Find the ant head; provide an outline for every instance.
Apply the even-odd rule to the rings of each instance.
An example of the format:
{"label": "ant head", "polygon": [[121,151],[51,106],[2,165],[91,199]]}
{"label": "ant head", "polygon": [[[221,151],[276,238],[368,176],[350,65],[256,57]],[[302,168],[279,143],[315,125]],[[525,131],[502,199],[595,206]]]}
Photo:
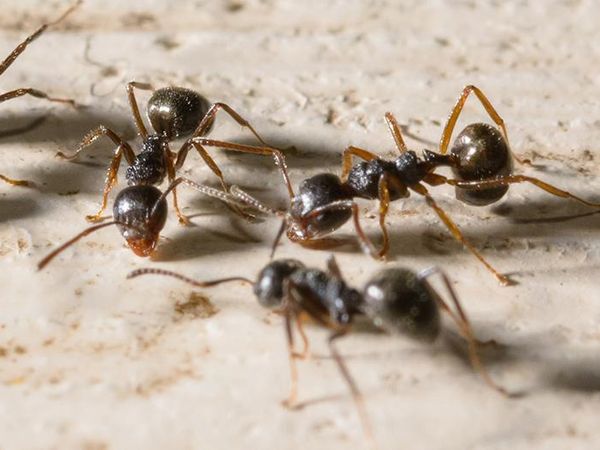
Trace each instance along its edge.
{"label": "ant head", "polygon": [[150,98],[148,102],[147,109],[148,117],[155,131],[159,134],[166,136],[169,140],[188,135],[192,133],[210,108],[210,103],[203,96],[192,90],[180,87],[169,87],[156,90]]}
{"label": "ant head", "polygon": [[429,286],[412,271],[400,268],[391,268],[382,271],[375,275],[366,285],[363,292],[363,311],[377,326],[391,333],[404,333],[423,340],[430,341],[434,340],[440,332],[440,318],[438,308]]}
{"label": "ant head", "polygon": [[[304,240],[330,233],[340,227],[350,219],[352,213],[349,208],[326,208],[336,202],[352,199],[352,194],[337,175],[326,173],[322,173],[306,179],[300,185],[297,195],[292,199],[289,213],[287,235],[292,240]],[[321,208],[322,212],[316,213]]]}
{"label": "ant head", "polygon": [[[475,181],[509,175],[512,171],[512,159],[508,145],[504,137],[497,128],[485,123],[476,123],[468,126],[458,135],[451,149],[451,154],[456,157],[453,169],[454,174],[458,179],[466,181]],[[498,201],[508,190],[508,185],[485,189],[474,189],[456,188],[456,195],[458,199],[468,204],[476,206],[484,206]]]}
{"label": "ant head", "polygon": [[263,268],[259,274],[253,288],[254,293],[261,305],[267,308],[275,308],[281,306],[284,296],[284,285],[287,278],[296,271],[305,267],[301,262],[293,259],[282,259],[273,261]]}
{"label": "ant head", "polygon": [[160,190],[153,186],[147,185],[135,185],[123,189],[116,197],[113,208],[113,215],[120,232],[134,253],[139,256],[149,256],[155,248],[159,238],[159,234],[166,222],[167,214],[167,203]]}

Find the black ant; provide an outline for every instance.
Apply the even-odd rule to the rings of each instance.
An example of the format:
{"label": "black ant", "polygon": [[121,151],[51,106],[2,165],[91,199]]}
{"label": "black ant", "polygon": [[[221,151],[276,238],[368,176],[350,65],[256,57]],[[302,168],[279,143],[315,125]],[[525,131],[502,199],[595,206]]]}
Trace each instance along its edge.
{"label": "black ant", "polygon": [[166,222],[168,209],[166,199],[167,195],[180,184],[184,184],[210,197],[216,198],[237,208],[240,204],[232,200],[229,194],[214,188],[196,183],[188,179],[180,177],[172,182],[163,193],[153,185],[138,184],[126,187],[116,196],[113,207],[113,220],[89,227],[51,252],[38,263],[38,270],[42,269],[64,250],[82,238],[104,227],[116,225],[127,244],[136,255],[144,257],[152,254],[158,242],[160,233]]}
{"label": "black ant", "polygon": [[[123,155],[129,165],[126,171],[126,178],[129,185],[157,185],[162,183],[166,176],[171,183],[175,179],[176,173],[182,166],[190,149],[195,148],[208,166],[219,179],[224,190],[229,189],[218,166],[203,147],[218,147],[238,151],[273,156],[277,164],[281,166],[285,164],[283,157],[279,151],[268,146],[250,124],[228,105],[223,103],[210,104],[203,96],[192,90],[180,87],[168,87],[154,90],[151,84],[132,81],[127,84],[127,92],[129,104],[139,134],[143,140],[140,153],[136,155],[129,144],[113,131],[102,125],[91,131],[86,135],[75,152],[68,156],[60,152],[56,155],[69,160],[75,160],[83,150],[102,136],[108,137],[117,147],[108,169],[100,210],[96,214],[85,216],[89,222],[99,221],[107,205],[108,195],[117,182],[117,174]],[[203,138],[211,129],[214,123],[216,114],[220,109],[224,111],[240,125],[249,129],[263,146],[250,146]],[[134,89],[154,91],[147,104],[147,113],[154,132],[149,134],[142,119],[135,95]],[[190,136],[176,154],[169,149],[169,142],[179,137]],[[174,207],[181,224],[188,224],[189,220],[180,211],[177,200],[176,189],[173,190]]]}
{"label": "black ant", "polygon": [[[4,73],[25,50],[30,44],[46,31],[47,28],[55,25],[62,21],[83,2],[79,0],[69,8],[56,20],[42,25],[17,46],[0,64],[0,76]],[[51,102],[67,103],[74,107],[76,106],[75,100],[70,99],[58,98],[50,96],[46,93],[37,89],[31,88],[19,88],[0,94],[0,103],[19,97],[26,95],[47,100]],[[0,174],[0,179],[9,184],[15,186],[23,186],[27,187],[33,185],[31,181],[13,179]],[[24,129],[29,129],[40,122],[36,121],[32,124]]]}
{"label": "black ant", "polygon": [[[335,174],[321,173],[304,180],[300,185],[298,194],[294,194],[288,182],[287,187],[290,194],[290,206],[288,211],[277,211],[265,205],[237,187],[232,187],[230,191],[242,201],[260,210],[283,218],[283,222],[273,246],[273,252],[284,231],[290,240],[304,244],[319,243],[317,239],[334,231],[352,218],[361,246],[365,252],[376,258],[383,259],[389,250],[389,242],[385,219],[391,201],[408,197],[411,191],[423,196],[456,240],[460,242],[504,285],[512,284],[509,279],[496,271],[464,236],[456,224],[432,197],[423,183],[433,186],[448,184],[456,187],[456,197],[467,204],[481,206],[497,202],[507,191],[510,184],[527,182],[551,194],[565,198],[570,198],[590,207],[600,207],[600,204],[587,201],[533,177],[512,174],[513,164],[504,122],[480,89],[471,85],[465,87],[450,115],[443,131],[438,153],[424,150],[421,158],[413,151],[408,151],[395,116],[386,112],[385,119],[401,156],[392,161],[383,159],[368,150],[352,146],[344,150],[341,179]],[[471,91],[475,94],[500,130],[485,123],[469,124],[458,136],[447,155],[448,145],[458,117]],[[379,199],[379,223],[383,237],[381,248],[377,249],[363,231],[359,221],[359,210],[354,198]],[[456,178],[452,179],[433,172],[440,166],[450,166]],[[352,157],[360,158],[365,161],[353,165]],[[280,164],[280,170],[285,171],[285,166]]]}
{"label": "black ant", "polygon": [[[291,372],[291,389],[288,399],[283,403],[289,407],[297,407],[297,388],[298,378],[295,360],[308,356],[308,340],[303,329],[302,317],[305,313],[318,324],[331,330],[328,342],[331,354],[350,389],[360,415],[366,435],[372,440],[372,434],[363,399],[342,357],[333,342],[350,332],[352,325],[358,316],[365,316],[378,328],[393,334],[405,334],[425,342],[432,342],[439,336],[441,329],[440,311],[446,312],[457,325],[461,334],[467,341],[470,361],[473,367],[490,387],[504,395],[510,395],[494,382],[480,360],[478,352],[478,344],[467,316],[447,276],[435,267],[418,273],[402,268],[388,268],[378,273],[369,280],[361,292],[349,286],[343,278],[336,261],[332,255],[327,262],[327,271],[307,268],[298,260],[290,259],[273,260],[263,268],[255,281],[242,277],[231,277],[209,281],[197,281],[171,271],[154,268],[144,268],[132,271],[126,278],[133,278],[141,275],[154,274],[171,276],[197,287],[210,287],[227,282],[240,281],[253,286],[254,293],[261,306],[281,312],[284,316]],[[440,274],[454,306],[453,310],[433,288],[428,280],[434,274]],[[303,353],[296,352],[294,342],[294,324],[304,343]]]}

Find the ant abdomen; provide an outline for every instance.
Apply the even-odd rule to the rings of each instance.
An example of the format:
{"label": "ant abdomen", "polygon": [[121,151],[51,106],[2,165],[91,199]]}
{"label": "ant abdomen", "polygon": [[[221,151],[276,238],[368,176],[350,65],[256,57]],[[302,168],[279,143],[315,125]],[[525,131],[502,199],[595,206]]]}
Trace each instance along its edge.
{"label": "ant abdomen", "polygon": [[363,292],[364,302],[362,308],[365,314],[372,319],[375,325],[391,333],[404,333],[425,341],[433,341],[438,335],[440,331],[440,319],[439,310],[431,291],[427,284],[412,271],[400,268],[391,268],[382,271],[375,275],[366,285]]}
{"label": "ant abdomen", "polygon": [[[478,181],[511,175],[512,169],[512,157],[506,141],[498,129],[488,124],[482,123],[476,123],[468,126],[458,135],[451,149],[451,153],[456,159],[456,164],[452,170],[457,178],[464,181]],[[485,189],[471,189],[456,187],[456,195],[458,199],[468,204],[476,206],[484,206],[495,202],[502,198],[508,189],[508,185],[504,186]]]}
{"label": "ant abdomen", "polygon": [[131,249],[139,256],[147,256],[152,253],[158,241],[160,232],[166,223],[167,213],[167,203],[159,189],[150,185],[134,185],[123,189],[116,197],[113,208],[113,216],[119,230]]}
{"label": "ant abdomen", "polygon": [[[304,180],[300,185],[298,192],[292,200],[290,211],[294,217],[301,218],[309,214],[320,207],[329,205],[335,201],[352,200],[352,194],[337,175],[327,173],[322,173]],[[314,216],[307,226],[308,235],[315,236],[328,233],[333,231],[340,227],[349,220],[352,214],[349,208],[321,212],[321,214]]]}
{"label": "ant abdomen", "polygon": [[279,259],[271,262],[261,270],[254,285],[253,291],[259,302],[263,307],[270,308],[281,307],[285,294],[284,289],[284,282],[290,275],[305,266],[300,261],[293,259]]}
{"label": "ant abdomen", "polygon": [[165,136],[170,140],[179,137],[191,134],[197,127],[210,108],[210,104],[207,99],[196,92],[192,90],[180,87],[168,87],[156,90],[150,98],[147,107],[148,117],[154,129],[157,133]]}

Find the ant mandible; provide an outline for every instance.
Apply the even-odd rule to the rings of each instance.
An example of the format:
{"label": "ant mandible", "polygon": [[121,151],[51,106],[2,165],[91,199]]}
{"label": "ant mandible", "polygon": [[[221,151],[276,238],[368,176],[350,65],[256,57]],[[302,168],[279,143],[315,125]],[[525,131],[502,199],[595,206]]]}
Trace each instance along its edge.
{"label": "ant mandible", "polygon": [[[49,23],[43,24],[16,47],[0,64],[0,77],[7,70],[32,42],[45,32],[48,27],[53,26],[64,20],[70,14],[82,3],[82,0],[78,0],[57,19]],[[58,98],[50,96],[46,93],[37,89],[31,88],[19,88],[0,94],[0,103],[19,97],[26,95],[47,100],[51,102],[66,103],[74,107],[76,106],[75,100],[70,99]],[[34,183],[26,180],[19,180],[10,178],[4,175],[0,174],[0,179],[9,184],[15,186],[30,186]],[[31,125],[24,128],[29,129],[40,122],[35,120]]]}
{"label": "ant mandible", "polygon": [[[421,158],[413,151],[408,150],[395,117],[389,112],[384,115],[400,156],[392,161],[383,159],[367,150],[350,145],[343,153],[342,176],[326,173],[318,174],[302,181],[298,194],[294,194],[289,184],[290,204],[288,211],[279,211],[271,208],[237,187],[232,187],[231,192],[243,202],[263,212],[279,216],[284,220],[273,245],[273,252],[284,231],[293,242],[306,244],[332,232],[352,218],[362,249],[373,257],[383,259],[389,250],[389,240],[385,220],[391,201],[408,197],[411,191],[425,197],[427,205],[433,209],[455,239],[462,243],[503,285],[511,284],[509,278],[499,273],[464,236],[456,224],[431,196],[425,184],[432,186],[447,184],[455,186],[457,199],[471,205],[480,206],[497,202],[507,191],[510,184],[527,182],[551,194],[564,198],[570,198],[590,207],[600,207],[600,204],[590,202],[533,177],[512,174],[513,163],[504,122],[481,90],[471,85],[464,88],[446,123],[440,142],[439,152],[424,150]],[[489,115],[502,131],[486,123],[471,124],[463,129],[447,154],[451,136],[457,120],[468,97],[473,91]],[[383,240],[381,247],[377,249],[363,231],[359,221],[359,210],[354,198],[379,199],[379,222]],[[452,179],[433,172],[440,166],[450,166],[456,178]],[[353,156],[365,160],[353,165]],[[283,172],[286,168],[280,164],[280,168]]]}
{"label": "ant mandible", "polygon": [[229,194],[214,188],[196,183],[180,176],[172,182],[163,193],[153,185],[139,184],[129,186],[120,191],[115,199],[113,207],[113,220],[92,226],[84,230],[51,252],[38,263],[38,270],[42,269],[67,248],[84,237],[98,230],[115,224],[130,248],[136,255],[144,257],[151,255],[155,249],[159,239],[159,235],[166,222],[168,209],[166,199],[167,195],[180,184],[186,185],[210,197],[218,199],[236,208],[240,206]]}
{"label": "ant mandible", "polygon": [[[100,209],[96,214],[86,216],[87,221],[94,222],[102,220],[102,214],[106,208],[110,191],[116,185],[119,166],[123,155],[129,165],[126,171],[126,178],[129,185],[160,185],[166,176],[171,184],[175,178],[176,172],[182,167],[190,148],[195,148],[208,166],[219,179],[224,190],[228,191],[222,172],[204,147],[217,147],[242,152],[273,156],[277,165],[285,168],[285,161],[279,150],[269,147],[251,125],[232,108],[224,103],[215,103],[211,105],[206,98],[192,90],[180,87],[168,87],[155,90],[151,84],[132,81],[127,84],[128,102],[139,134],[143,140],[140,153],[136,155],[131,146],[112,130],[102,125],[89,132],[84,138],[75,152],[70,156],[58,151],[57,156],[69,160],[74,160],[89,146],[101,137],[106,136],[117,146],[108,169]],[[251,146],[203,138],[212,128],[216,115],[219,110],[224,111],[240,125],[249,129],[263,146]],[[147,114],[154,132],[149,134],[142,118],[135,95],[134,89],[154,91],[147,104]],[[169,149],[169,142],[179,137],[190,136],[176,154]],[[173,189],[173,201],[180,223],[188,225],[189,221],[181,211],[178,205],[176,189]],[[232,207],[242,213],[236,206]]]}
{"label": "ant mandible", "polygon": [[[327,271],[308,268],[296,259],[282,259],[272,261],[263,268],[255,281],[242,277],[231,277],[208,281],[197,281],[172,271],[155,268],[143,268],[132,271],[127,278],[150,274],[171,276],[197,287],[210,287],[229,282],[243,282],[253,286],[253,291],[260,305],[284,314],[291,373],[291,389],[288,399],[283,403],[289,407],[297,406],[297,390],[298,378],[295,360],[308,356],[308,340],[303,328],[302,316],[306,314],[316,323],[331,330],[328,343],[331,354],[349,387],[358,410],[366,436],[373,442],[373,437],[362,396],[334,342],[349,332],[356,317],[365,316],[378,328],[393,334],[404,334],[425,342],[432,342],[440,335],[441,329],[440,311],[446,312],[457,325],[461,334],[468,344],[469,359],[473,367],[490,387],[504,395],[509,395],[506,390],[494,382],[479,358],[478,345],[468,318],[447,276],[437,268],[427,269],[419,273],[403,268],[388,268],[373,276],[366,284],[361,292],[349,286],[344,279],[334,257],[330,256],[327,263]],[[440,274],[454,306],[453,310],[427,280],[434,274]],[[305,345],[301,354],[296,351],[294,341],[294,324]]]}

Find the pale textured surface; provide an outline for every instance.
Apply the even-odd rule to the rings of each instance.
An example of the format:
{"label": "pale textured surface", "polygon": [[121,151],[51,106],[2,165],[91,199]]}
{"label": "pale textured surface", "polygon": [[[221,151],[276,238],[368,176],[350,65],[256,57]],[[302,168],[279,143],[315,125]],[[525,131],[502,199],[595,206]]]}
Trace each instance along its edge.
{"label": "pale textured surface", "polygon": [[[116,229],[100,231],[66,253],[40,274],[34,266],[47,251],[85,227],[84,215],[96,211],[111,148],[102,142],[78,165],[54,159],[55,151],[74,148],[86,131],[102,122],[131,139],[135,136],[126,103],[125,84],[129,79],[192,87],[214,101],[225,101],[241,111],[271,143],[301,149],[288,160],[294,182],[323,169],[339,171],[340,152],[350,143],[393,156],[392,142],[382,120],[388,109],[428,144],[407,139],[413,148],[435,147],[445,118],[464,84],[481,86],[506,120],[514,151],[532,158],[543,169],[517,168],[598,201],[600,122],[599,10],[593,1],[420,2],[362,1],[310,2],[291,1],[154,2],[88,1],[69,21],[67,29],[42,36],[0,79],[2,91],[27,85],[77,99],[89,107],[79,112],[26,98],[1,104],[0,129],[11,128],[48,113],[48,120],[33,132],[0,140],[0,173],[38,181],[42,191],[0,185],[0,449],[232,448],[363,448],[363,436],[351,398],[326,352],[323,330],[309,328],[316,358],[300,364],[300,398],[316,402],[295,413],[279,406],[288,391],[289,375],[281,320],[262,311],[244,285],[204,291],[219,312],[207,319],[201,311],[178,313],[192,289],[171,279],[124,280],[126,272],[151,263],[205,279],[235,273],[252,277],[266,261],[276,222],[248,226],[219,205],[184,190],[183,201],[189,214],[199,212],[193,228],[181,228],[171,210],[155,263],[137,258],[126,248]],[[495,208],[474,209],[455,202],[451,188],[436,188],[433,193],[496,267],[514,275],[521,285],[504,289],[451,238],[419,197],[395,203],[388,220],[392,231],[392,262],[418,269],[437,264],[448,270],[482,340],[495,339],[504,348],[485,354],[493,377],[511,390],[527,392],[525,398],[507,401],[486,387],[452,346],[442,342],[431,349],[407,339],[368,334],[354,334],[340,345],[364,394],[379,447],[386,449],[470,449],[593,448],[599,445],[600,369],[597,358],[600,335],[598,215],[558,223],[520,224],[516,220],[580,213],[586,209],[519,185]],[[228,178],[283,206],[286,193],[270,161],[213,151]],[[12,2],[2,1],[0,47],[4,54],[46,18],[64,7],[65,2]],[[346,246],[338,257],[341,268],[358,287],[381,266]],[[286,241],[277,255],[299,257],[308,264],[323,267],[327,253],[305,250]],[[193,154],[184,173],[197,181],[215,183],[208,171]],[[246,134],[223,118],[211,136],[246,141]],[[361,203],[368,231],[377,236],[375,203]],[[473,100],[460,124],[489,119]],[[337,235],[350,235],[352,228],[346,225]]]}

